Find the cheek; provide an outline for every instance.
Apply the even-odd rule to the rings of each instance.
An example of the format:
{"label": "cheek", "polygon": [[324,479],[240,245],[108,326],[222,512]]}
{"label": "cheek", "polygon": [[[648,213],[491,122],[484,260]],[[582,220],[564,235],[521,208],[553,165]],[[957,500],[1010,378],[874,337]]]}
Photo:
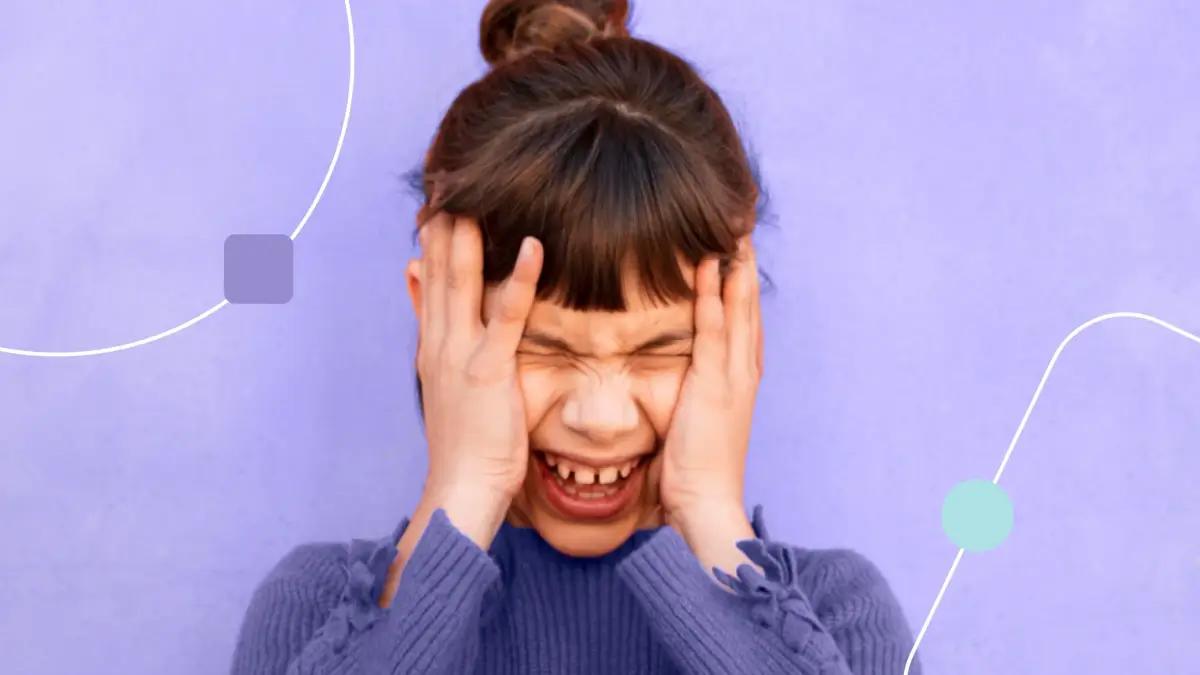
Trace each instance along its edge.
{"label": "cheek", "polygon": [[562,374],[548,368],[529,366],[519,366],[518,375],[523,397],[527,425],[529,429],[535,428],[553,406],[562,388]]}

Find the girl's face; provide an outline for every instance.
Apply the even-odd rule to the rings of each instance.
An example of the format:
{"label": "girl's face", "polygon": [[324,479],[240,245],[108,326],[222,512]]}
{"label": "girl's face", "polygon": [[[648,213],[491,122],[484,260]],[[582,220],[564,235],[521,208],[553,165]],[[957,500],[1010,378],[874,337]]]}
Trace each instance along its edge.
{"label": "girl's face", "polygon": [[[558,551],[575,556],[600,556],[617,548],[638,529],[661,524],[656,475],[651,462],[666,435],[692,353],[693,311],[691,301],[657,305],[631,292],[626,312],[575,311],[547,302],[538,302],[531,313],[517,356],[529,433],[530,463],[523,489],[511,507],[510,522],[532,527]],[[489,291],[485,298],[484,319],[493,311],[497,291]]]}

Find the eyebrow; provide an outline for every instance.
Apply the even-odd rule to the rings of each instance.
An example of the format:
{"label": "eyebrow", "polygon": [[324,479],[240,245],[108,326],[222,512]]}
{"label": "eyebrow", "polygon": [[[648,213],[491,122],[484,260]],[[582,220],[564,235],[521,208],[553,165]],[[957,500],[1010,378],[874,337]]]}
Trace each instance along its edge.
{"label": "eyebrow", "polygon": [[[685,330],[668,331],[643,342],[627,352],[631,354],[680,345],[692,341],[695,334],[691,329]],[[568,352],[574,354],[580,353],[568,343],[560,338],[537,330],[527,330],[522,336],[522,340],[546,349]]]}

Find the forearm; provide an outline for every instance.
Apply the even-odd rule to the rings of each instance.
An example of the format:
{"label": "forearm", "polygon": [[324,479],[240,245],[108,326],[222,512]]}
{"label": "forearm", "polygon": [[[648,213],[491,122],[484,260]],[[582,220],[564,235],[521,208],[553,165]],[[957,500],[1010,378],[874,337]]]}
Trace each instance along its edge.
{"label": "forearm", "polygon": [[[675,520],[677,526],[663,530],[622,565],[621,575],[641,603],[654,628],[683,673],[690,675],[900,675],[911,640],[901,612],[878,571],[860,556],[846,552],[807,552],[764,539],[757,521],[749,536],[741,535],[748,520],[723,509],[702,512],[698,510]],[[820,610],[808,591],[819,590]]]}
{"label": "forearm", "polygon": [[[655,631],[682,673],[692,675],[826,675],[791,651],[772,627],[764,626],[752,599],[715,579],[712,568],[734,564],[730,572],[736,571],[739,558],[748,566],[750,562],[733,541],[726,547],[718,539],[705,537],[700,552],[689,550],[693,544],[674,528],[661,532],[622,566],[622,576],[640,602]],[[700,563],[699,556],[704,554],[706,561]]]}
{"label": "forearm", "polygon": [[[232,671],[237,675],[396,675],[403,674],[447,675],[465,672],[478,656],[480,621],[486,610],[489,592],[498,582],[499,570],[492,559],[453,525],[443,512],[435,512],[424,519],[423,534],[407,562],[403,581],[388,602],[390,608],[380,607],[380,589],[397,555],[396,540],[409,532],[407,519],[398,535],[380,541],[354,540],[344,558],[299,551],[289,555],[257,590],[240,633]],[[334,607],[320,604],[334,596],[330,576],[345,584]]]}

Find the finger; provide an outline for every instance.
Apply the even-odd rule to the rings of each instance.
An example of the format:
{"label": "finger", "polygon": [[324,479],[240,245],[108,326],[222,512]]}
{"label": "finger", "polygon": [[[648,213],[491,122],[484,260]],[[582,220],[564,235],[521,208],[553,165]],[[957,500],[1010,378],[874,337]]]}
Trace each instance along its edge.
{"label": "finger", "polygon": [[460,218],[455,221],[452,230],[447,281],[447,328],[452,331],[468,330],[481,324],[480,315],[483,292],[483,248],[481,231],[477,223],[471,219]]}
{"label": "finger", "polygon": [[755,251],[748,236],[739,241],[739,247],[726,280],[724,291],[724,307],[727,327],[729,364],[744,370],[751,375],[756,375],[758,370],[761,330],[761,314],[759,306],[759,280]]}
{"label": "finger", "polygon": [[722,291],[722,302],[730,343],[745,341],[750,310],[750,293],[746,262],[746,241],[739,239],[738,248],[729,264],[729,268]]}
{"label": "finger", "polygon": [[721,295],[720,262],[716,257],[710,257],[702,261],[696,269],[694,318],[695,334],[693,350],[693,365],[719,364],[723,362],[726,351],[725,340],[725,319]]}
{"label": "finger", "polygon": [[501,288],[496,311],[487,324],[485,341],[479,357],[484,368],[495,365],[513,357],[521,340],[525,325],[536,298],[537,284],[541,273],[543,258],[543,249],[539,241],[529,236],[523,241],[513,272]]}
{"label": "finger", "polygon": [[439,212],[422,227],[420,234],[423,270],[422,279],[422,334],[430,340],[427,344],[437,344],[445,333],[446,277],[452,220],[450,216]]}

